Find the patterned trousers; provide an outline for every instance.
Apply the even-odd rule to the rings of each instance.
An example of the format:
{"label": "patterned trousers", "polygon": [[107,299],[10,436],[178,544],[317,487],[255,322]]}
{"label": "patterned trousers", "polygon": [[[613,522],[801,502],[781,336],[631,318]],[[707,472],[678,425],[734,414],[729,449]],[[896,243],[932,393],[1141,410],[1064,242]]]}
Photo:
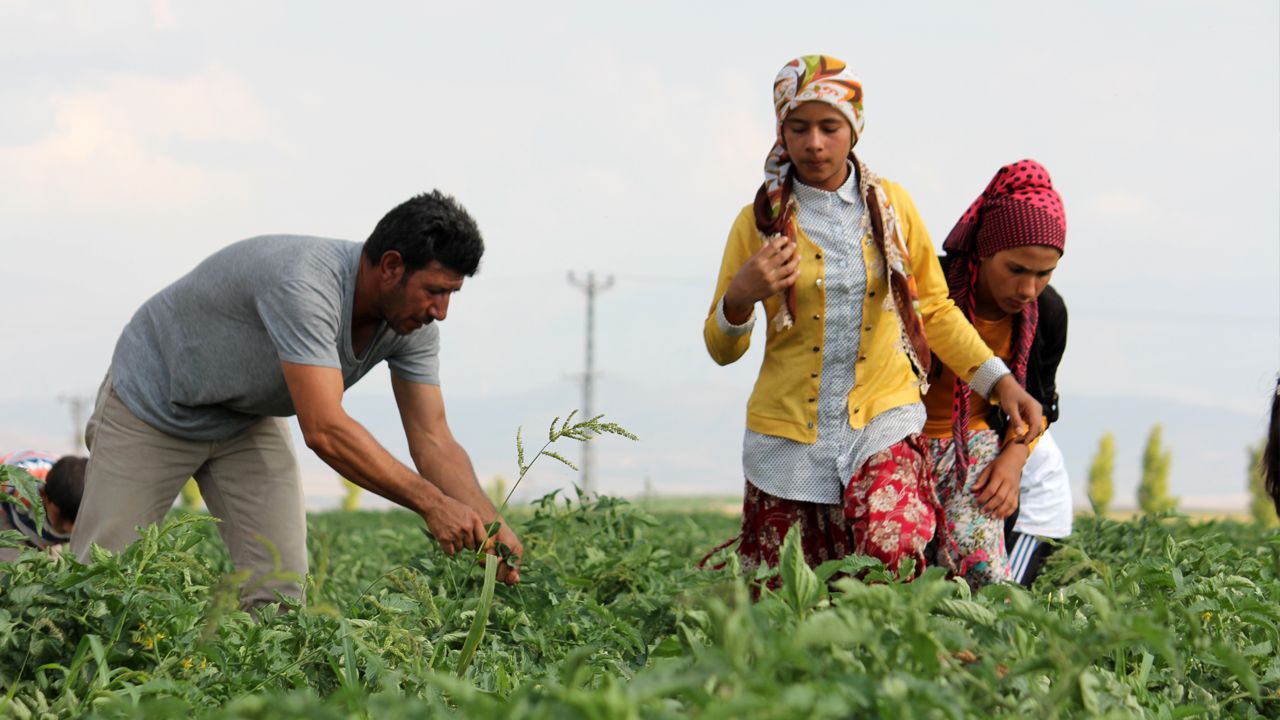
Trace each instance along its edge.
{"label": "patterned trousers", "polygon": [[[846,486],[843,505],[815,503],[778,498],[758,489],[747,479],[743,508],[742,534],[722,547],[739,540],[738,550],[744,570],[752,571],[761,564],[776,568],[783,539],[792,525],[800,525],[802,546],[807,563],[813,566],[854,553],[879,558],[895,574],[903,557],[915,559],[914,578],[925,568],[924,550],[932,538],[940,508],[934,492],[925,439],[917,433],[870,457]],[[780,582],[776,577],[771,586]]]}
{"label": "patterned trousers", "polygon": [[950,542],[942,544],[938,552],[946,552],[950,562],[975,590],[983,586],[1008,579],[1009,569],[1004,536],[1004,520],[985,515],[978,505],[973,487],[983,471],[995,458],[999,451],[998,437],[994,430],[987,429],[968,433],[968,450],[971,463],[965,474],[956,473],[952,439],[928,439],[933,471],[937,481],[937,494],[943,505]]}

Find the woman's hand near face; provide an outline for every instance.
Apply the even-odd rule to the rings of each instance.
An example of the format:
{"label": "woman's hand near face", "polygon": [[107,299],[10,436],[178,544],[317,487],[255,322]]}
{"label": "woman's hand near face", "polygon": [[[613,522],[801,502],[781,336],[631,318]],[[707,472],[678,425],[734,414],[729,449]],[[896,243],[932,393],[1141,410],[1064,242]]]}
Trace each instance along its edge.
{"label": "woman's hand near face", "polygon": [[745,323],[750,316],[755,303],[781,292],[794,284],[799,274],[800,259],[794,242],[783,235],[773,240],[762,244],[761,248],[748,259],[732,280],[725,293],[724,300],[726,320],[736,325]]}

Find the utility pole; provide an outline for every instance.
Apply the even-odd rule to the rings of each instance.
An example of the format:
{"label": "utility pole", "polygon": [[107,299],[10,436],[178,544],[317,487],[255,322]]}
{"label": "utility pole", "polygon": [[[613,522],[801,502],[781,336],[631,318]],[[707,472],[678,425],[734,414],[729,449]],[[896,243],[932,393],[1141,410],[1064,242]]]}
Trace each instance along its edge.
{"label": "utility pole", "polygon": [[72,423],[72,430],[71,441],[73,454],[78,454],[87,449],[84,435],[85,423],[85,411],[91,407],[92,398],[84,395],[72,395],[64,394],[58,396],[57,401],[68,404],[71,415]]}
{"label": "utility pole", "polygon": [[[579,281],[571,271],[568,276],[569,283],[585,291],[587,302],[585,350],[585,368],[582,378],[582,405],[581,416],[584,420],[595,416],[593,403],[595,370],[594,365],[594,333],[595,301],[597,294],[612,287],[614,281],[611,275],[602,282],[597,282],[593,271],[587,273],[586,281]],[[595,491],[594,480],[593,443],[587,442],[582,444],[581,470],[583,491],[589,494]]]}

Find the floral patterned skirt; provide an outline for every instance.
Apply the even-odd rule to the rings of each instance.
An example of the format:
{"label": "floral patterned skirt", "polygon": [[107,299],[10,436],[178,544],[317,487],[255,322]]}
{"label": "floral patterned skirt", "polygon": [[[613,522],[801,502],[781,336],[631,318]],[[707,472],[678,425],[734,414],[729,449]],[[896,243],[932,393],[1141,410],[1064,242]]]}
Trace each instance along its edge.
{"label": "floral patterned skirt", "polygon": [[947,564],[957,567],[959,572],[974,589],[1009,578],[1009,568],[1004,537],[1004,520],[985,515],[979,507],[973,488],[982,473],[1000,452],[996,431],[988,429],[968,433],[968,448],[971,464],[962,480],[953,470],[956,466],[952,438],[928,440],[933,474],[937,479],[937,494],[943,506],[950,542],[939,544],[939,552],[947,553]]}
{"label": "floral patterned skirt", "polygon": [[878,558],[894,573],[905,556],[915,559],[915,577],[925,568],[924,550],[932,538],[940,508],[933,489],[925,439],[917,433],[868,459],[846,486],[843,506],[782,499],[761,491],[747,479],[743,507],[742,533],[717,550],[737,542],[743,570],[752,571],[761,564],[776,568],[783,539],[793,524],[801,526],[801,543],[807,563],[813,566],[854,553]]}

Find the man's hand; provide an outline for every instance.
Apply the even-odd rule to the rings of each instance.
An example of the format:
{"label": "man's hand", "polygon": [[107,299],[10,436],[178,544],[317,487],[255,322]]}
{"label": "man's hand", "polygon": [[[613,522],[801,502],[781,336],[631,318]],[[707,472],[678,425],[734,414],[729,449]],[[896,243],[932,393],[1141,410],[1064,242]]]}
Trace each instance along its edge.
{"label": "man's hand", "polygon": [[1040,436],[1044,429],[1043,412],[1040,403],[1030,396],[1018,383],[1012,374],[1006,374],[997,381],[992,393],[1009,419],[1009,423],[1013,436],[1013,442],[1020,444],[1028,444]]}
{"label": "man's hand", "polygon": [[[515,533],[503,522],[494,537],[486,543],[486,553],[498,555],[501,560],[498,569],[497,579],[502,582],[513,585],[519,583],[519,564],[523,556],[523,547]],[[514,562],[509,563],[498,550],[497,544],[505,546],[514,558]]]}
{"label": "man's hand", "polygon": [[779,293],[794,284],[799,274],[800,259],[796,244],[783,235],[766,243],[744,263],[726,289],[724,300],[726,320],[736,325],[746,322],[755,303]]}
{"label": "man's hand", "polygon": [[997,519],[1004,519],[1010,516],[1018,506],[1022,471],[1028,456],[1028,446],[1021,443],[1009,443],[983,471],[973,488],[979,508],[986,514]]}
{"label": "man's hand", "polygon": [[441,545],[446,554],[453,555],[456,551],[464,548],[474,550],[480,548],[486,542],[486,529],[479,516],[472,508],[445,495],[441,494],[438,501],[421,514],[432,535]]}

